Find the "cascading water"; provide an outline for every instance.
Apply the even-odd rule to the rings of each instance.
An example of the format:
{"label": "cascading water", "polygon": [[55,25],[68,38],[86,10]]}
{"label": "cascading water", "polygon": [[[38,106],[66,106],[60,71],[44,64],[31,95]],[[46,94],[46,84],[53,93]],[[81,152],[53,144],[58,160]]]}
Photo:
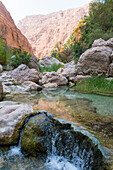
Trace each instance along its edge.
{"label": "cascading water", "polygon": [[[47,146],[47,157],[46,157],[42,155],[43,158],[39,159],[39,157],[35,158],[32,157],[32,159],[24,156],[21,151],[21,138],[23,134],[24,129],[27,123],[31,119],[27,119],[20,134],[19,145],[17,146],[10,147],[9,151],[2,155],[1,159],[4,159],[4,164],[5,166],[0,167],[0,168],[4,170],[15,169],[17,165],[19,168],[21,163],[21,167],[24,170],[26,166],[29,169],[50,170],[98,170],[101,166],[103,164],[102,159],[102,155],[99,149],[93,145],[91,140],[86,136],[79,132],[74,131],[70,124],[68,123],[63,124],[58,121],[58,120],[51,118],[51,120],[47,114],[47,120],[49,121],[49,125],[47,127],[47,123],[45,123],[45,128],[44,130],[47,137],[46,139],[45,137],[45,142]],[[20,161],[19,165],[18,165],[17,161]],[[13,162],[13,167],[12,165]]]}

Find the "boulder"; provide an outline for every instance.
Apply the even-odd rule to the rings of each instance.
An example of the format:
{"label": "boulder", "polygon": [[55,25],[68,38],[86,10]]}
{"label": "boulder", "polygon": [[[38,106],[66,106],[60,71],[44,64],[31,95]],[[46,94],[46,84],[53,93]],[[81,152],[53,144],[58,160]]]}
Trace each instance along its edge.
{"label": "boulder", "polygon": [[[44,114],[40,114],[35,117],[30,119],[30,120],[25,127],[23,133],[21,137],[21,148],[23,153],[29,155],[35,156],[45,154],[47,150],[47,146],[48,145],[50,140],[49,139],[50,136],[49,135],[48,131],[50,127],[50,123],[48,117]],[[47,145],[45,144],[47,143]]]}
{"label": "boulder", "polygon": [[38,91],[43,90],[41,89],[43,88],[34,82],[30,81],[26,81],[22,83],[22,86],[26,87],[28,89],[25,91]]}
{"label": "boulder", "polygon": [[2,72],[0,76],[0,80],[1,80],[3,84],[9,86],[17,83],[17,81],[13,78],[12,77],[10,74],[12,72],[8,71],[3,71],[5,72]]}
{"label": "boulder", "polygon": [[66,64],[65,63],[64,68],[59,68],[57,72],[63,75],[63,76],[68,77],[72,74],[75,73],[75,63],[73,62],[71,62]]}
{"label": "boulder", "polygon": [[2,100],[3,96],[3,89],[2,82],[0,82],[0,102]]}
{"label": "boulder", "polygon": [[20,131],[22,127],[26,117],[29,117],[30,115],[34,115],[33,109],[31,105],[30,104],[20,103],[9,101],[2,101],[4,102],[0,102],[0,145],[8,145],[17,144],[18,142]]}
{"label": "boulder", "polygon": [[42,67],[49,67],[54,64],[59,64],[59,63],[63,65],[64,65],[64,64],[55,58],[54,57],[46,56],[48,57],[43,57],[39,62],[39,63],[41,66]]}
{"label": "boulder", "polygon": [[3,70],[3,68],[1,64],[0,65],[0,74]]}
{"label": "boulder", "polygon": [[38,63],[37,62],[37,58],[36,57],[32,55],[30,58],[30,60],[29,65],[28,63],[29,68],[33,68],[37,70],[38,72],[39,70]]}
{"label": "boulder", "polygon": [[[110,65],[113,61],[113,38],[109,39],[110,40],[104,41],[104,40],[100,38],[100,39],[95,40],[92,45],[92,48],[91,48],[87,50],[81,55],[77,65],[77,69],[76,72],[78,75],[93,75],[91,74],[97,75],[101,75],[111,76],[110,69],[111,71],[111,65]],[[110,75],[109,74],[110,72]]]}
{"label": "boulder", "polygon": [[4,84],[3,85],[3,93],[6,94],[10,94],[11,93],[11,89],[9,87]]}
{"label": "boulder", "polygon": [[48,84],[44,84],[43,87],[46,88],[56,88],[58,85],[55,83],[46,83]]}
{"label": "boulder", "polygon": [[39,80],[39,84],[42,85],[50,83],[55,83],[59,86],[65,85],[69,82],[68,81],[65,77],[58,73],[53,71],[54,72],[48,72],[41,76],[43,77]]}
{"label": "boulder", "polygon": [[109,47],[105,46],[102,46],[98,47],[94,47],[85,51],[80,57],[79,61],[78,61],[76,73],[79,75],[90,75],[94,74],[96,75],[101,74],[105,75],[107,74],[110,62],[111,52],[112,54],[112,49]]}
{"label": "boulder", "polygon": [[110,39],[106,41],[101,38],[100,38],[96,40],[95,40],[92,45],[92,47],[96,47],[107,46],[113,49],[113,38],[110,38]]}
{"label": "boulder", "polygon": [[15,69],[11,71],[11,74],[12,78],[16,79],[17,81],[23,83],[21,82],[28,81],[38,82],[39,78],[39,72],[35,69],[31,69],[27,66],[25,64],[21,64],[20,66]]}

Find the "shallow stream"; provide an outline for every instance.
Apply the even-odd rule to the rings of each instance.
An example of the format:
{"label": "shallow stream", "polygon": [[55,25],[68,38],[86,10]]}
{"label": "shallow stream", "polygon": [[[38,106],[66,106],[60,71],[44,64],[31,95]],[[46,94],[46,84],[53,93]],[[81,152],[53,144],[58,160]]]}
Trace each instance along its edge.
{"label": "shallow stream", "polygon": [[[113,97],[99,95],[93,94],[79,93],[72,89],[62,88],[57,88],[59,89],[44,90],[40,92],[33,92],[29,94],[7,95],[4,100],[17,101],[15,102],[32,103],[35,111],[42,110],[47,110],[47,112],[54,114],[56,118],[58,118],[75,123],[76,128],[79,128],[79,130],[89,132],[95,136],[99,141],[103,149],[107,156],[110,155],[109,160],[111,165],[113,162],[112,156],[113,146]],[[14,169],[12,170],[20,169],[24,170],[30,169],[57,170],[83,170],[82,166],[75,166],[69,161],[65,158],[54,154],[55,155],[49,156],[46,160],[46,157],[42,156],[36,158],[32,157],[24,157],[20,150],[20,146],[15,146],[10,148],[6,148],[1,147],[0,154],[0,169],[7,170]]]}

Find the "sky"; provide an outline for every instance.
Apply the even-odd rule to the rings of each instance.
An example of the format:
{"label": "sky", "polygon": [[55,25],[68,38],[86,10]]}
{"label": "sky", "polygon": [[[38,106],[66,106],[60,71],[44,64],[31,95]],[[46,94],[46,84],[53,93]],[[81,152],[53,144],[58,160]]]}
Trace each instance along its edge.
{"label": "sky", "polygon": [[71,8],[76,8],[83,5],[88,3],[92,1],[90,0],[1,0],[5,6],[6,8],[10,13],[15,23],[18,24],[18,21],[24,18],[25,18],[25,16],[33,15],[44,14],[48,14],[54,12],[60,11],[61,10],[65,10]]}

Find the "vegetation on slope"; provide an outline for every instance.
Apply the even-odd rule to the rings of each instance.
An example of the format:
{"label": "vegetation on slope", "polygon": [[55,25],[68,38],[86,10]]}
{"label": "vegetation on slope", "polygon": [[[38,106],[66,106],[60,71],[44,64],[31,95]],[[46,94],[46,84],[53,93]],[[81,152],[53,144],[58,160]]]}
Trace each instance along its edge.
{"label": "vegetation on slope", "polygon": [[0,64],[1,64],[5,67],[3,67],[6,71],[7,69],[5,66],[8,64],[13,68],[15,68],[19,66],[20,64],[24,64],[28,65],[28,64],[30,61],[31,54],[27,53],[29,52],[23,51],[22,53],[21,46],[18,47],[20,48],[16,48],[13,50],[8,47],[6,41],[4,39],[0,39]]}
{"label": "vegetation on slope", "polygon": [[12,54],[12,52],[10,48],[8,48],[6,41],[4,39],[0,39],[0,64],[5,65],[7,64],[7,60],[9,59]]}
{"label": "vegetation on slope", "polygon": [[105,0],[99,1],[101,0],[94,2],[90,3],[89,14],[89,16],[85,16],[79,23],[75,29],[73,31],[66,43],[63,46],[62,42],[58,42],[54,48],[51,52],[51,56],[55,57],[61,61],[65,63],[66,62],[68,62],[73,59],[75,60],[75,62],[76,64],[81,54],[89,48],[91,47],[91,45],[95,39],[102,38],[105,40],[109,40],[108,39],[113,37],[113,0]]}
{"label": "vegetation on slope", "polygon": [[23,51],[22,53],[21,47],[21,45],[19,48],[15,48],[14,52],[13,50],[13,55],[10,60],[9,62],[10,66],[14,67],[12,68],[17,68],[19,65],[24,64],[28,65],[30,61],[31,54],[27,53],[29,52]]}

